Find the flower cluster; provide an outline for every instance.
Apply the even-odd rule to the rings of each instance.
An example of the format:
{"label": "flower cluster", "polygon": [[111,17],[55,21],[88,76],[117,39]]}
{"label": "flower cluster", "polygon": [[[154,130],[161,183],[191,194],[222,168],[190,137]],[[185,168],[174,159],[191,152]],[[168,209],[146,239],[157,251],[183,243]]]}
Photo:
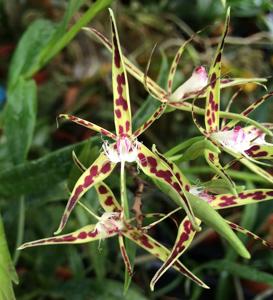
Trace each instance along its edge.
{"label": "flower cluster", "polygon": [[[223,150],[271,183],[273,183],[273,176],[258,165],[262,159],[268,160],[273,158],[273,145],[265,141],[265,135],[271,135],[272,124],[260,124],[246,117],[273,94],[272,92],[263,96],[240,114],[220,111],[220,89],[251,81],[239,78],[231,79],[221,79],[221,60],[225,38],[228,31],[229,15],[228,10],[224,31],[208,74],[203,66],[199,66],[194,69],[191,77],[172,93],[172,85],[178,62],[188,42],[184,43],[177,52],[170,69],[166,92],[122,55],[119,39],[113,12],[110,10],[112,37],[112,43],[94,28],[90,30],[112,53],[112,75],[115,134],[95,124],[72,115],[62,114],[59,117],[96,131],[112,140],[103,143],[101,153],[91,166],[86,169],[75,156],[75,162],[82,172],[71,193],[58,228],[55,234],[59,234],[64,228],[76,204],[80,204],[97,220],[97,224],[91,224],[71,233],[43,239],[23,244],[20,249],[34,246],[54,244],[70,244],[85,243],[117,236],[122,257],[128,274],[132,275],[133,270],[123,238],[128,239],[162,261],[162,265],[151,281],[151,290],[163,274],[172,267],[202,287],[209,287],[192,273],[178,259],[187,249],[203,222],[212,227],[244,258],[249,258],[250,254],[232,230],[236,230],[261,241],[265,246],[272,247],[266,241],[236,224],[222,218],[216,211],[220,209],[249,204],[273,199],[273,189],[255,189],[239,191],[232,179],[226,172],[230,165],[221,166],[219,155]],[[203,136],[193,145],[205,158],[215,172],[212,181],[223,180],[228,191],[221,193],[202,186],[193,185],[175,162],[175,158],[159,153],[155,147],[149,149],[138,140],[139,136],[163,114],[166,106],[192,112],[193,119]],[[136,163],[139,169],[158,184],[179,207],[173,212],[163,214],[161,219],[145,227],[135,226],[135,218],[130,217],[126,194],[125,163]],[[132,127],[127,71],[142,83],[154,97],[162,103],[146,122],[133,132]],[[186,211],[186,217],[181,220],[177,233],[177,238],[172,249],[168,249],[149,235],[146,231],[182,208]],[[80,198],[92,187],[96,189],[99,201],[104,213],[99,216],[80,202]],[[120,166],[121,189],[119,202],[104,181],[112,172],[118,163]],[[205,109],[195,106],[196,98],[206,98]],[[205,128],[199,125],[196,119],[195,114],[204,115]],[[220,128],[220,118],[231,120]],[[251,124],[246,126],[236,125],[240,122]],[[186,101],[193,98],[192,102]]]}

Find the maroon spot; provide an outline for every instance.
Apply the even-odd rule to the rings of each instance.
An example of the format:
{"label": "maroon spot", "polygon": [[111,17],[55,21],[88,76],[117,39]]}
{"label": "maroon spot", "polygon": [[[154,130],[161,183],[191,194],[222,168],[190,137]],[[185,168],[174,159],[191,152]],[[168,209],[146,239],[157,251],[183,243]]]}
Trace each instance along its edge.
{"label": "maroon spot", "polygon": [[142,235],[139,237],[139,240],[142,244],[144,246],[147,248],[151,249],[155,247],[149,242],[149,241],[147,237],[148,236]]}
{"label": "maroon spot", "polygon": [[211,87],[214,88],[216,84],[216,73],[213,73],[211,77]]}
{"label": "maroon spot", "polygon": [[121,136],[124,132],[123,129],[123,128],[122,124],[121,126],[120,124],[118,128],[120,129],[118,131]]}
{"label": "maroon spot", "polygon": [[176,190],[179,192],[181,192],[181,188],[179,184],[176,182],[175,183],[174,181],[173,186],[175,189]]}
{"label": "maroon spot", "polygon": [[188,191],[190,190],[190,187],[187,183],[185,186],[185,190]]}
{"label": "maroon spot", "polygon": [[95,176],[98,174],[98,167],[99,166],[95,165],[91,167],[90,172],[90,176],[94,177]]}
{"label": "maroon spot", "polygon": [[111,163],[109,162],[107,163],[101,168],[101,172],[104,174],[108,173],[111,169]]}
{"label": "maroon spot", "polygon": [[215,65],[221,61],[221,51],[217,56],[215,61]]}
{"label": "maroon spot", "polygon": [[115,114],[117,118],[121,118],[121,111],[119,109],[115,109]]}
{"label": "maroon spot", "polygon": [[126,130],[126,132],[128,132],[130,128],[130,122],[128,121],[127,120],[125,124]]}
{"label": "maroon spot", "polygon": [[121,73],[121,74],[117,76],[117,82],[119,86],[126,84],[125,83],[125,77],[124,73]]}
{"label": "maroon spot", "polygon": [[87,233],[85,232],[81,232],[78,234],[78,238],[81,239],[85,239],[87,237]]}
{"label": "maroon spot", "polygon": [[142,166],[146,167],[148,163],[147,164],[147,160],[144,154],[142,153],[138,153],[138,158],[142,165]]}
{"label": "maroon spot", "polygon": [[212,120],[211,119],[207,119],[209,120],[207,121],[210,126],[212,124]]}
{"label": "maroon spot", "polygon": [[210,109],[208,109],[206,113],[207,117],[209,117],[210,113]]}
{"label": "maroon spot", "polygon": [[270,191],[268,192],[267,193],[268,196],[273,196],[273,191]]}
{"label": "maroon spot", "polygon": [[61,238],[56,238],[56,240],[61,241],[75,241],[77,238],[71,235],[66,235],[68,236],[65,236]]}
{"label": "maroon spot", "polygon": [[243,115],[246,116],[253,110],[253,108],[249,108],[243,112]]}
{"label": "maroon spot", "polygon": [[108,196],[106,200],[105,199],[105,203],[107,206],[111,206],[113,203],[113,197],[112,196]]}
{"label": "maroon spot", "polygon": [[88,232],[88,236],[90,237],[94,237],[98,234],[98,230],[96,228],[95,230]]}
{"label": "maroon spot", "polygon": [[209,153],[209,160],[212,161],[214,160],[214,154],[213,153]]}
{"label": "maroon spot", "polygon": [[150,156],[148,158],[147,156],[147,161],[150,166],[155,167],[157,166],[157,162],[156,159]]}
{"label": "maroon spot", "polygon": [[83,186],[86,188],[90,186],[93,182],[93,178],[90,174],[89,176],[86,176],[84,180]]}
{"label": "maroon spot", "polygon": [[99,193],[102,194],[106,194],[107,192],[107,188],[105,186],[101,185],[100,185],[98,189]]}
{"label": "maroon spot", "polygon": [[209,103],[213,103],[213,99],[214,99],[212,91],[210,91],[209,96]]}

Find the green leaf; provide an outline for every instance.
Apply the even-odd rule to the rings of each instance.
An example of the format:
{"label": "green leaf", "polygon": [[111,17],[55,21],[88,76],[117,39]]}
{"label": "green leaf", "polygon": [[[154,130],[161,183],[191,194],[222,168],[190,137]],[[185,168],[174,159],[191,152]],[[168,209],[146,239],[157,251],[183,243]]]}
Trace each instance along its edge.
{"label": "green leaf", "polygon": [[225,221],[206,201],[202,200],[198,197],[193,195],[186,191],[187,197],[190,201],[193,210],[195,215],[199,218],[208,226],[213,228],[217,232],[224,238],[228,241],[229,245],[234,248],[235,251],[241,256],[248,259],[251,257],[249,253],[241,241],[237,236],[230,228]]}
{"label": "green leaf", "polygon": [[33,68],[39,69],[39,64],[41,52],[51,39],[56,29],[56,27],[51,21],[47,20],[40,19],[33,22],[27,29],[20,40],[18,45],[12,58],[11,65],[9,69],[8,84],[8,91],[11,91],[17,83],[21,75],[26,79],[25,75]]}
{"label": "green leaf", "polygon": [[[90,7],[81,17],[70,29],[69,31],[62,35],[63,29],[67,23],[68,22],[63,21],[60,32],[56,31],[55,34],[49,42],[47,46],[41,53],[40,58],[39,65],[34,66],[27,72],[26,76],[30,77],[34,74],[65,47],[76,35],[82,28],[82,27],[86,25],[102,10],[110,5],[113,0],[98,0],[90,6]],[[80,6],[82,2],[77,4],[76,1],[71,0],[69,5],[70,11],[65,16],[65,21],[72,15],[73,10],[75,10]]]}
{"label": "green leaf", "polygon": [[11,159],[15,165],[22,162],[26,159],[29,148],[30,148],[35,125],[36,117],[36,99],[37,95],[36,86],[34,80],[25,81],[21,76],[17,82],[13,89],[8,91],[8,100],[7,104],[5,108],[4,131],[7,139],[7,145]]}
{"label": "green leaf", "polygon": [[[71,146],[69,146],[51,153],[39,159],[24,163],[1,172],[0,175],[0,195],[2,196],[11,197],[26,194],[36,194],[46,192],[53,186],[55,186],[62,181],[67,180],[67,175],[73,164],[72,155],[72,150],[79,150],[89,141],[85,141]],[[101,140],[96,137],[91,139],[93,145],[99,145]],[[15,186],[15,181],[16,183],[16,189]]]}
{"label": "green leaf", "polygon": [[15,296],[13,291],[12,282],[18,284],[18,278],[12,262],[8,248],[4,231],[4,228],[1,216],[0,214],[0,276],[1,280],[0,289],[0,298],[4,300],[15,300]]}
{"label": "green leaf", "polygon": [[218,153],[219,155],[220,151],[219,148],[216,146],[211,142],[208,140],[204,139],[200,141],[198,141],[196,142],[189,147],[184,153],[181,159],[178,160],[181,161],[185,161],[194,160],[204,153],[204,150],[209,150],[214,153]]}
{"label": "green leaf", "polygon": [[262,271],[257,270],[254,266],[250,266],[239,264],[240,263],[231,262],[228,260],[216,260],[208,263],[200,267],[200,269],[208,268],[210,269],[214,269],[221,272],[226,271],[230,273],[235,276],[245,279],[257,282],[259,282],[267,284],[273,287],[273,275]]}

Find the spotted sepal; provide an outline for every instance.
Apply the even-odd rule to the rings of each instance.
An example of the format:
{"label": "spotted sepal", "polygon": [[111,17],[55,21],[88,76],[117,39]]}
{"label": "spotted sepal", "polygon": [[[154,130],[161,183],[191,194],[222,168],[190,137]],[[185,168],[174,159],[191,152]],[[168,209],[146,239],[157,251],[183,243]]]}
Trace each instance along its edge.
{"label": "spotted sepal", "polygon": [[273,250],[273,245],[267,241],[263,239],[257,235],[248,230],[241,226],[235,223],[231,222],[227,220],[226,221],[227,223],[232,229],[244,234],[245,235],[257,241],[261,242],[261,244]]}
{"label": "spotted sepal", "polygon": [[118,33],[115,20],[113,13],[111,9],[109,9],[111,19],[112,37],[112,43],[113,47],[112,56],[112,78],[113,92],[114,112],[116,132],[117,135],[126,135],[130,136],[132,132],[131,115],[129,93],[127,76],[125,67],[124,66],[123,58],[119,41]]}
{"label": "spotted sepal", "polygon": [[168,164],[142,144],[140,142],[139,144],[138,161],[138,165],[147,176],[151,177],[160,181],[168,185],[171,189],[171,190],[177,194],[181,202],[182,207],[184,208],[190,220],[195,228],[199,230],[199,228],[196,223],[194,215],[192,209],[188,200],[184,194],[184,190],[188,190],[191,188],[188,186],[181,186],[181,183],[177,180],[176,176],[171,169]]}
{"label": "spotted sepal", "polygon": [[[194,237],[196,232],[193,228],[188,218],[186,217],[181,223],[179,227],[177,237],[175,243],[171,252],[169,256],[165,261],[164,263],[156,273],[152,279],[150,283],[150,287],[152,291],[153,290],[156,283],[165,272],[174,264],[185,251],[191,243]],[[202,221],[198,220],[198,224],[200,225]]]}
{"label": "spotted sepal", "polygon": [[[150,78],[151,77],[146,76],[146,83],[148,88],[152,93],[152,94],[156,96],[156,99],[160,100],[161,99],[164,103],[167,96],[167,94],[164,89],[163,89],[154,81]],[[140,82],[145,85],[145,74],[124,56],[123,57],[124,63],[127,71]],[[85,32],[93,36],[94,35],[111,53],[112,51],[112,45],[110,41],[100,32],[93,28],[84,28]]]}
{"label": "spotted sepal", "polygon": [[[125,236],[157,258],[164,262],[167,260],[171,252],[165,247],[150,236],[134,228],[132,228],[123,233]],[[193,281],[200,286],[204,288],[209,288],[208,286],[192,273],[178,260],[174,262],[173,267],[175,269],[188,278]]]}
{"label": "spotted sepal", "polygon": [[182,187],[184,187],[185,190],[189,190],[190,188],[190,183],[188,179],[182,172],[180,168],[173,162],[168,158],[162,154],[156,149],[156,148],[154,144],[152,149],[155,154],[163,161],[167,164],[172,171],[175,176],[179,182]]}
{"label": "spotted sepal", "polygon": [[236,195],[236,187],[234,183],[230,177],[226,172],[220,163],[219,159],[219,155],[209,150],[205,150],[204,152],[204,156],[206,160],[210,167],[214,170],[216,174],[220,177],[226,182],[232,193]]}
{"label": "spotted sepal", "polygon": [[79,244],[91,242],[97,240],[103,239],[114,236],[119,232],[113,230],[110,234],[104,231],[100,232],[96,227],[96,225],[88,225],[80,229],[68,234],[42,239],[30,242],[28,242],[22,245],[17,249],[21,250],[30,247],[46,245],[65,244]]}
{"label": "spotted sepal", "polygon": [[100,204],[106,212],[117,212],[122,210],[121,206],[120,205],[114,195],[110,188],[103,182],[101,182],[97,184],[96,183],[95,188],[97,192]]}
{"label": "spotted sepal", "polygon": [[238,195],[236,196],[232,194],[228,193],[229,194],[210,195],[210,200],[209,202],[211,206],[215,209],[219,209],[228,208],[236,206],[240,206],[255,203],[264,201],[271,200],[273,199],[273,190],[271,189],[253,189],[251,190],[246,190],[238,193]]}
{"label": "spotted sepal", "polygon": [[95,124],[85,120],[72,115],[64,114],[60,114],[57,119],[62,118],[71,121],[87,128],[95,131],[100,133],[101,134],[110,138],[116,140],[116,135],[105,129]]}
{"label": "spotted sepal", "polygon": [[[273,91],[270,92],[264,95],[255,101],[242,112],[241,115],[246,116],[247,116],[254,111],[263,103],[273,95]],[[241,122],[238,120],[232,120],[226,124],[222,130],[227,130],[233,128],[239,122]]]}
{"label": "spotted sepal", "polygon": [[188,43],[191,42],[192,38],[190,38],[181,45],[176,54],[172,62],[171,67],[168,74],[167,85],[167,93],[169,97],[172,93],[172,89],[174,77],[178,66],[178,64],[183,53]]}
{"label": "spotted sepal", "polygon": [[63,229],[66,223],[71,212],[75,206],[77,202],[82,196],[85,193],[93,186],[108,177],[113,170],[115,166],[115,164],[108,160],[104,153],[101,153],[97,159],[80,177],[76,183],[74,187],[70,197],[67,204],[63,215],[58,229],[55,233],[56,234],[60,233]]}
{"label": "spotted sepal", "polygon": [[208,82],[210,83],[207,89],[206,99],[205,116],[205,123],[206,131],[209,132],[218,131],[219,127],[220,91],[220,87],[221,65],[221,58],[223,50],[225,38],[227,34],[229,25],[230,17],[230,9],[228,9],[226,16],[225,27],[223,33],[216,51],[216,54],[210,68],[208,78],[209,76]]}
{"label": "spotted sepal", "polygon": [[245,151],[248,156],[257,160],[261,159],[272,160],[273,158],[273,145],[253,145],[252,147]]}
{"label": "spotted sepal", "polygon": [[165,110],[166,106],[166,104],[164,103],[160,105],[149,119],[142,125],[133,133],[133,137],[135,138],[142,134],[145,131],[163,114]]}
{"label": "spotted sepal", "polygon": [[121,254],[125,265],[126,271],[128,272],[129,276],[131,276],[133,275],[131,263],[126,250],[123,236],[120,234],[118,237],[119,241],[119,245]]}

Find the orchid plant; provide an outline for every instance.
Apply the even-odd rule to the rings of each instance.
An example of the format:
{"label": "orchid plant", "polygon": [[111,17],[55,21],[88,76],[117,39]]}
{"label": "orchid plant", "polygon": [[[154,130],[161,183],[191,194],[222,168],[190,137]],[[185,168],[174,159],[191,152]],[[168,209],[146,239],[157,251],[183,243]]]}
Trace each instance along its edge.
{"label": "orchid plant", "polygon": [[131,111],[130,106],[129,93],[126,70],[125,71],[114,15],[110,9],[112,32],[113,51],[112,62],[112,77],[113,91],[114,115],[116,134],[111,133],[110,131],[90,122],[71,115],[62,114],[58,117],[66,119],[98,132],[107,137],[115,141],[115,143],[109,144],[107,140],[102,146],[103,150],[99,157],[95,161],[82,175],[77,181],[69,199],[56,234],[60,233],[63,229],[71,212],[82,195],[88,191],[93,186],[108,177],[114,169],[117,163],[121,163],[121,199],[123,211],[122,215],[128,219],[128,206],[126,196],[125,171],[125,162],[136,162],[140,169],[147,175],[167,183],[170,187],[181,199],[181,203],[189,217],[194,227],[198,229],[190,204],[184,193],[190,188],[178,181],[168,166],[150,150],[137,140],[138,136],[142,133],[157,119],[164,107],[160,107],[160,110],[155,112],[150,119],[133,133],[132,132]]}
{"label": "orchid plant", "polygon": [[[164,90],[145,74],[138,69],[126,58],[122,55],[116,23],[112,10],[110,10],[112,37],[112,44],[103,35],[94,29],[90,29],[112,53],[112,75],[115,134],[95,124],[72,115],[62,114],[58,117],[74,122],[97,132],[114,142],[104,141],[99,157],[86,169],[74,155],[74,160],[83,173],[77,181],[71,193],[59,226],[55,234],[59,234],[63,230],[74,207],[79,204],[97,220],[96,224],[88,225],[71,233],[25,243],[19,249],[42,245],[65,244],[77,244],[91,242],[117,236],[122,257],[128,274],[132,275],[133,268],[126,250],[124,238],[128,239],[164,262],[152,279],[150,286],[152,290],[159,279],[171,266],[202,287],[209,288],[206,284],[187,269],[178,259],[187,250],[203,222],[212,227],[227,240],[232,247],[244,258],[251,258],[249,253],[238,237],[234,234],[233,229],[261,241],[264,246],[272,247],[269,243],[246,229],[221,217],[216,210],[260,202],[273,199],[273,189],[252,189],[240,191],[226,172],[231,163],[224,167],[220,164],[219,155],[222,150],[232,155],[252,170],[272,183],[273,177],[257,165],[260,159],[273,159],[273,145],[265,141],[265,134],[271,135],[272,124],[260,124],[246,117],[256,108],[273,94],[273,92],[264,95],[239,115],[220,110],[220,89],[252,81],[261,81],[261,79],[221,79],[221,59],[225,38],[228,31],[229,15],[228,9],[224,31],[208,74],[202,65],[195,68],[190,78],[172,93],[173,81],[180,58],[189,40],[180,47],[172,63],[168,77],[167,91]],[[154,146],[151,150],[138,141],[138,137],[162,115],[168,105],[172,107],[191,112],[195,123],[205,137],[201,141],[206,148],[202,150],[206,159],[215,172],[212,181],[217,181],[217,177],[222,177],[229,188],[229,193],[220,193],[192,184],[175,162],[177,158],[167,154],[163,155]],[[126,193],[126,184],[125,163],[134,163],[164,191],[173,199],[179,207],[167,214],[148,214],[143,217],[161,216],[162,218],[146,226],[135,226],[136,218],[130,217]],[[143,83],[144,87],[162,104],[145,123],[133,132],[132,127],[128,82],[126,70]],[[179,225],[176,240],[171,251],[147,234],[148,230],[183,208],[187,214]],[[105,212],[99,216],[80,202],[80,198],[92,187],[96,189],[99,201]],[[112,191],[104,182],[120,162],[120,204],[116,199]],[[197,122],[195,114],[205,115],[205,130]],[[194,104],[197,98],[206,98],[205,110]],[[232,120],[219,128],[220,117]],[[235,126],[241,121],[251,124],[245,127]],[[194,99],[192,103],[185,100]]]}

